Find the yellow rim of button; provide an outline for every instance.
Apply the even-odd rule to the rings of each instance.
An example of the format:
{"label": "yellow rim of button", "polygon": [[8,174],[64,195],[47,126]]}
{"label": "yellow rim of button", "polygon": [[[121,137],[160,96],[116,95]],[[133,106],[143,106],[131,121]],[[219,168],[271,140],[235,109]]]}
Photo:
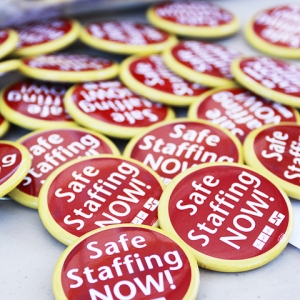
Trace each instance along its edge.
{"label": "yellow rim of button", "polygon": [[121,63],[120,68],[120,73],[119,75],[122,82],[128,87],[135,92],[145,97],[154,101],[168,105],[177,106],[186,106],[197,100],[199,97],[199,95],[195,96],[180,96],[161,91],[150,87],[146,85],[135,79],[129,70],[130,65],[136,60],[143,56],[134,56],[126,59]]}
{"label": "yellow rim of button", "polygon": [[50,53],[60,50],[66,47],[71,44],[78,38],[80,30],[80,25],[76,20],[72,19],[68,19],[71,23],[71,29],[68,33],[57,39],[46,42],[41,44],[24,47],[15,49],[12,54],[18,56],[33,56]]}
{"label": "yellow rim of button", "polygon": [[6,41],[2,44],[0,46],[0,59],[1,59],[12,52],[13,52],[17,45],[19,40],[18,34],[15,30],[11,29],[7,29],[8,33],[8,37]]}
{"label": "yellow rim of button", "polygon": [[20,164],[19,166],[11,176],[6,181],[1,184],[0,193],[0,197],[2,197],[7,194],[12,190],[24,179],[27,174],[29,170],[31,165],[31,161],[30,154],[26,147],[16,142],[5,141],[1,141],[0,144],[7,144],[12,146],[16,148],[20,151],[21,159]]}
{"label": "yellow rim of button", "polygon": [[16,70],[18,70],[20,62],[18,59],[10,59],[12,60],[7,60],[0,62],[0,73],[4,73]]}
{"label": "yellow rim of button", "polygon": [[231,70],[237,82],[254,93],[271,100],[276,101],[289,106],[296,107],[300,108],[300,98],[298,97],[292,96],[282,93],[276,91],[265,87],[261,84],[257,82],[253,79],[248,76],[242,71],[240,67],[240,63],[245,59],[245,57],[243,58],[238,58],[234,60],[231,66]]}
{"label": "yellow rim of button", "polygon": [[171,34],[166,41],[158,43],[146,45],[131,45],[119,42],[105,40],[94,37],[88,32],[86,28],[82,28],[80,34],[80,40],[86,44],[94,48],[112,53],[128,55],[133,54],[147,54],[158,53],[169,47],[174,46],[177,42],[177,38]]}
{"label": "yellow rim of button", "polygon": [[[291,235],[293,226],[293,216],[291,202],[285,193],[281,188],[277,187],[285,200],[289,213],[289,221],[286,233],[282,238],[272,249],[261,255],[252,258],[236,260],[229,260],[217,258],[204,254],[194,249],[188,245],[182,240],[181,241],[187,245],[192,252],[200,266],[207,269],[224,272],[240,272],[255,269],[269,262],[278,256],[284,249],[288,243],[290,235]],[[255,172],[256,170],[244,165],[235,163],[206,163],[186,170],[182,173],[176,176],[166,188],[163,193],[160,202],[158,213],[160,227],[170,234],[175,236],[180,239],[180,238],[173,226],[168,212],[169,200],[174,189],[181,180],[196,170],[221,165],[228,165],[251,170]]]}
{"label": "yellow rim of button", "polygon": [[173,48],[168,48],[170,49],[167,49],[162,53],[163,59],[166,65],[177,74],[182,77],[190,81],[205,85],[206,86],[212,87],[216,87],[224,85],[228,85],[232,84],[235,85],[234,81],[229,79],[214,76],[198,72],[190,68],[179,62],[173,56],[171,52]]}
{"label": "yellow rim of button", "polygon": [[116,228],[122,228],[126,227],[131,228],[143,228],[148,230],[157,232],[161,234],[174,241],[183,251],[187,257],[190,265],[191,271],[191,280],[187,292],[182,300],[196,300],[200,284],[200,274],[198,266],[195,259],[186,245],[179,239],[175,236],[171,236],[166,232],[162,230],[157,228],[144,225],[123,224],[119,225],[112,225],[108,227],[97,229],[84,235],[78,239],[68,247],[62,254],[59,258],[56,264],[52,278],[52,287],[55,298],[61,300],[68,300],[63,289],[61,280],[62,276],[62,271],[65,261],[69,255],[76,246],[82,242],[87,238],[99,232]]}
{"label": "yellow rim of button", "polygon": [[[38,197],[32,196],[28,194],[21,191],[18,187],[18,186],[12,190],[9,194],[10,197],[22,205],[29,207],[33,209],[38,209]],[[118,155],[120,154],[120,152],[116,145],[109,139],[103,135],[99,134],[99,133],[78,127],[74,126],[75,127],[68,127],[62,126],[56,129],[68,130],[68,129],[89,133],[97,137],[105,142],[110,148],[113,154]],[[36,130],[33,132],[25,135],[16,141],[21,144],[22,144],[23,141],[35,136],[44,132],[55,130],[55,128],[50,128],[52,129],[44,129]]]}
{"label": "yellow rim of button", "polygon": [[21,59],[19,67],[20,72],[29,77],[35,79],[62,82],[71,82],[71,83],[92,81],[103,80],[113,78],[118,75],[119,69],[118,63],[113,62],[112,66],[102,69],[98,70],[84,71],[65,71],[51,70],[40,68],[35,68],[25,65]]}
{"label": "yellow rim of button", "polygon": [[[74,235],[60,226],[52,216],[48,206],[48,193],[51,186],[53,182],[60,173],[72,166],[84,161],[88,161],[94,159],[92,158],[98,159],[96,158],[108,159],[113,158],[118,159],[121,161],[125,161],[133,163],[137,165],[148,172],[154,177],[155,177],[162,190],[164,189],[164,185],[162,181],[158,175],[149,167],[136,160],[129,158],[125,158],[119,155],[115,154],[102,154],[92,157],[82,157],[75,160],[72,160],[60,166],[49,175],[45,181],[42,187],[38,196],[38,212],[42,221],[44,225],[51,235],[64,244],[67,245],[71,244],[79,238],[78,236]],[[157,223],[153,226],[158,226],[158,221]]]}
{"label": "yellow rim of button", "polygon": [[251,45],[258,50],[271,56],[275,56],[281,58],[293,59],[297,59],[300,58],[300,48],[295,49],[276,45],[268,42],[257,35],[253,29],[253,25],[255,21],[255,17],[247,23],[244,30],[244,34],[246,38],[250,45]]}
{"label": "yellow rim of button", "polygon": [[[125,126],[121,124],[119,125],[115,124],[110,124],[100,120],[94,118],[85,113],[76,106],[73,101],[72,98],[73,93],[77,86],[72,86],[66,93],[64,97],[64,103],[67,110],[71,117],[79,124],[85,127],[107,135],[113,137],[124,139],[128,139],[134,136],[144,129],[151,125],[140,127],[135,127]],[[167,114],[164,120],[171,120],[175,118],[175,113],[170,107],[166,107],[167,111]]]}
{"label": "yellow rim of button", "polygon": [[220,38],[229,36],[234,34],[238,31],[240,27],[240,23],[238,19],[232,14],[232,21],[226,24],[215,27],[203,26],[191,26],[172,22],[159,17],[155,12],[155,6],[149,8],[146,14],[147,19],[155,26],[168,32],[182,36],[194,37],[203,38]]}
{"label": "yellow rim of button", "polygon": [[243,145],[243,149],[244,157],[246,164],[250,166],[262,174],[270,180],[276,185],[282,188],[288,195],[296,200],[300,200],[300,187],[280,178],[267,169],[259,160],[256,155],[254,149],[254,143],[256,138],[258,134],[266,129],[271,127],[290,126],[298,126],[300,132],[300,125],[287,122],[281,122],[283,123],[266,125],[252,131],[246,138]]}

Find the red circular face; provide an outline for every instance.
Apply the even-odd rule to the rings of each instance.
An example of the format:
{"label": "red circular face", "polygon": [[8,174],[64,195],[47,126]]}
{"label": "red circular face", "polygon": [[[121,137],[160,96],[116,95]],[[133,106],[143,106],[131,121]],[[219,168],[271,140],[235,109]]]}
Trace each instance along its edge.
{"label": "red circular face", "polygon": [[0,188],[1,190],[1,185],[5,183],[11,176],[15,174],[17,170],[21,167],[22,155],[20,150],[14,146],[9,144],[4,143],[0,143]]}
{"label": "red circular face", "polygon": [[215,27],[226,24],[230,23],[233,19],[233,15],[217,6],[208,3],[202,2],[190,1],[185,2],[165,3],[155,5],[154,10],[157,16],[163,19],[174,23],[191,26],[211,27]]}
{"label": "red circular face", "polygon": [[240,68],[243,73],[248,77],[255,81],[264,87],[268,89],[273,90],[280,93],[296,97],[300,97],[300,68],[294,65],[292,65],[284,61],[267,57],[249,57],[241,60],[240,64]]}
{"label": "red circular face", "polygon": [[257,36],[269,43],[273,44],[277,46],[295,49],[300,48],[300,33],[299,29],[300,23],[299,15],[300,11],[300,4],[292,4],[288,5],[280,6],[267,10],[260,12],[254,19],[252,26],[254,31]]}
{"label": "red circular face", "polygon": [[231,49],[225,47],[217,44],[204,43],[199,41],[183,41],[174,46],[171,50],[171,55],[180,63],[194,71],[205,74],[211,76],[228,79],[233,79],[230,68],[232,61],[241,55],[238,51]]}
{"label": "red circular face", "polygon": [[212,165],[194,171],[183,178],[176,186],[171,193],[168,205],[168,211],[173,228],[183,241],[198,252],[216,258],[228,260],[241,260],[253,258],[267,252],[276,246],[287,231],[289,221],[289,209],[285,199],[276,186],[264,177],[249,169],[232,165]]}
{"label": "red circular face", "polygon": [[66,113],[63,102],[63,98],[69,86],[61,84],[55,84],[30,80],[24,80],[13,84],[6,88],[3,96],[3,100],[7,106],[18,113],[28,117],[44,121],[52,121],[50,122],[65,121],[67,122],[72,121],[69,115]]}
{"label": "red circular face", "polygon": [[93,56],[82,54],[65,54],[54,54],[42,55],[34,57],[23,58],[22,61],[24,64],[32,68],[51,70],[62,71],[70,71],[74,72],[83,71],[89,71],[100,70],[111,67],[114,63],[111,60]]}
{"label": "red circular face", "polygon": [[36,23],[36,22],[25,24],[21,26],[14,28],[17,30],[19,37],[19,42],[16,48],[23,48],[28,47],[45,43],[61,38],[70,32],[72,28],[72,21],[65,18],[61,19],[53,20],[46,22],[40,22]]}
{"label": "red circular face", "polygon": [[164,63],[162,57],[159,55],[150,55],[152,56],[143,57],[135,59],[129,66],[129,70],[131,74],[136,80],[145,85],[156,90],[178,96],[198,96],[209,89],[205,87],[196,83],[193,83],[183,79],[170,70]]}
{"label": "red circular face", "polygon": [[126,227],[113,228],[94,233],[86,238],[73,248],[66,258],[63,264],[60,278],[64,295],[68,300],[95,298],[106,299],[183,299],[189,290],[192,277],[191,265],[184,251],[172,240],[159,232],[143,228]]}
{"label": "red circular face", "polygon": [[9,36],[9,31],[4,29],[0,30],[0,45],[1,45],[6,42]]}
{"label": "red circular face", "polygon": [[132,148],[129,155],[133,158],[138,160],[149,166],[160,175],[167,185],[173,177],[190,167],[207,162],[238,162],[240,158],[239,150],[233,139],[220,129],[202,122],[183,121],[179,121],[167,123],[149,130],[138,139],[134,141]]}
{"label": "red circular face", "polygon": [[256,95],[249,91],[240,87],[234,88],[220,90],[208,96],[199,103],[196,109],[197,118],[208,120],[223,127],[228,129],[243,142],[247,135],[253,130],[267,124],[277,124],[284,121],[293,122],[297,122],[297,118],[294,110],[290,107],[270,101],[266,99]]}
{"label": "red circular face", "polygon": [[300,126],[295,124],[283,125],[278,124],[263,130],[254,138],[254,150],[257,157],[261,164],[268,170],[278,177],[295,185],[300,187]]}
{"label": "red circular face", "polygon": [[88,131],[73,129],[57,129],[53,130],[47,130],[31,135],[27,138],[22,140],[21,144],[25,146],[29,151],[31,155],[32,163],[31,169],[22,182],[16,187],[22,192],[30,196],[37,197],[42,186],[47,177],[56,169],[61,165],[66,162],[79,157],[86,156],[97,155],[103,153],[111,154],[113,152],[109,145],[99,136],[93,134]]}
{"label": "red circular face", "polygon": [[139,46],[152,44],[161,43],[165,41],[169,38],[169,34],[152,26],[144,24],[134,22],[130,21],[110,21],[106,22],[97,22],[86,25],[86,29],[89,34],[98,39],[110,41],[124,44],[129,45],[135,45]]}
{"label": "red circular face", "polygon": [[47,202],[49,211],[56,223],[66,231],[75,236],[78,237],[94,229],[114,224],[127,223],[153,225],[157,222],[157,206],[162,192],[162,188],[156,177],[143,167],[131,161],[115,157],[108,157],[95,157],[77,162],[62,170],[51,183],[47,195]]}
{"label": "red circular face", "polygon": [[142,127],[146,127],[157,122],[165,120],[168,114],[168,108],[161,104],[150,101],[136,94],[131,91],[119,81],[100,81],[81,84],[75,87],[71,96],[72,100],[71,104],[76,106],[77,109],[91,118],[111,125],[133,127],[137,128]]}

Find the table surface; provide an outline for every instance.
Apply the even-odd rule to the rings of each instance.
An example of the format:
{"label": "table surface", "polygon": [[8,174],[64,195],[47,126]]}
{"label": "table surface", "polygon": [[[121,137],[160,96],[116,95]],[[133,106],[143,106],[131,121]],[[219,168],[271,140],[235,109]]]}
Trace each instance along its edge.
{"label": "table surface", "polygon": [[[10,200],[8,201],[0,201],[0,291],[0,299],[25,300],[33,299],[46,300],[54,299],[52,292],[51,281],[53,270],[60,255],[66,247],[50,235],[43,226],[37,211],[23,206]],[[200,269],[201,283],[197,299],[205,299],[209,300],[220,299],[240,300],[255,299],[299,299],[300,289],[300,250],[289,244],[277,258],[263,267],[250,271],[238,273],[223,273]],[[211,1],[236,14],[240,20],[242,29],[246,23],[257,11],[280,4],[285,4],[285,1],[271,0],[255,0],[249,1],[228,0],[224,1]],[[110,17],[127,19],[144,20],[145,7],[120,11],[110,11],[109,15],[104,16],[100,13],[78,17],[83,22]],[[259,53],[247,44],[241,29],[237,35],[224,40],[218,41],[222,44],[236,49],[246,54],[255,54]],[[4,139],[14,140],[29,131],[13,126]],[[0,88],[19,77],[16,72],[0,77]],[[87,52],[93,52],[102,55],[102,53],[87,48],[79,43],[66,50],[81,49]],[[176,109],[177,115],[182,116],[186,114],[186,109]],[[122,149],[125,142],[116,141],[117,145]],[[293,3],[300,3],[300,0],[293,0]]]}

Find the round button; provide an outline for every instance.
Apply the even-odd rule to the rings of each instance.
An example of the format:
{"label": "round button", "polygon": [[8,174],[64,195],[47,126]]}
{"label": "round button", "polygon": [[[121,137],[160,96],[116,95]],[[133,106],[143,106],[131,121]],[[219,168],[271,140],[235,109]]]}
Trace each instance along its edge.
{"label": "round button", "polygon": [[148,56],[137,56],[128,58],[121,63],[120,74],[121,80],[131,89],[139,94],[161,103],[174,106],[186,106],[199,98],[197,97],[209,89],[210,88],[186,80],[177,75],[166,66],[161,56],[162,55],[152,55]]}
{"label": "round button", "polygon": [[163,193],[159,208],[159,219],[160,227],[167,232],[181,239],[191,250],[200,266],[212,270],[224,272],[240,272],[257,268],[271,261],[281,253],[288,243],[293,228],[293,214],[290,200],[284,192],[268,179],[252,169],[240,164],[214,163],[200,165],[190,169],[175,177]]}
{"label": "round button", "polygon": [[300,58],[300,41],[299,30],[300,22],[299,18],[300,8],[300,4],[292,4],[288,5],[282,5],[261,11],[254,16],[252,20],[249,21],[245,28],[245,35],[249,43],[254,47],[260,51],[267,54],[284,58],[289,58],[291,59]]}
{"label": "round button", "polygon": [[77,54],[59,53],[57,54],[49,54],[32,57],[26,57],[22,59],[19,66],[19,70],[26,76],[36,79],[43,80],[61,82],[82,82],[107,79],[115,77],[119,72],[118,65],[112,60],[84,54]]}
{"label": "round button", "polygon": [[235,87],[225,87],[217,88],[207,92],[200,96],[198,100],[191,105],[188,111],[188,117],[191,119],[206,119],[229,130],[242,142],[243,142],[248,134],[254,129],[259,128],[265,124],[277,124],[281,122],[300,122],[299,112],[295,109],[263,98],[239,86]]}
{"label": "round button", "polygon": [[81,40],[88,45],[94,48],[112,53],[123,54],[123,55],[134,54],[158,53],[166,48],[176,44],[177,40],[174,36],[161,30],[149,25],[127,20],[117,21],[95,22],[85,25],[80,36]]}
{"label": "round button", "polygon": [[207,162],[243,162],[241,144],[238,139],[225,129],[208,121],[200,120],[177,119],[172,121],[160,122],[150,127],[131,139],[125,148],[123,155],[129,157],[136,159],[148,166],[159,174],[167,186],[174,177],[189,168]]}
{"label": "round button", "polygon": [[206,43],[191,40],[189,41],[181,41],[176,45],[164,51],[163,56],[164,61],[169,68],[179,75],[188,80],[208,86],[215,87],[227,84],[233,84],[233,76],[230,67],[234,59],[242,55],[237,51],[218,44]]}
{"label": "round button", "polygon": [[36,129],[49,127],[54,128],[60,128],[63,126],[75,126],[75,124],[65,110],[63,102],[63,98],[69,86],[65,84],[52,83],[30,80],[22,80],[8,86],[2,91],[1,96],[0,108],[3,115],[8,121],[24,128],[32,130]]}
{"label": "round button", "polygon": [[87,157],[74,160],[64,164],[50,175],[46,180],[39,194],[38,210],[43,224],[54,237],[63,243],[68,245],[79,237],[95,229],[122,223],[142,224],[156,226],[158,222],[157,209],[163,189],[163,185],[156,173],[139,162],[131,159],[126,159],[119,156],[102,154],[95,157]]}
{"label": "round button", "polygon": [[53,290],[56,300],[69,299],[142,299],[146,300],[155,299],[173,299],[192,300],[196,299],[200,284],[199,272],[196,261],[185,246],[177,239],[158,229],[143,225],[137,226],[127,224],[107,227],[90,233],[79,239],[65,250],[58,261],[53,276]]}
{"label": "round button", "polygon": [[19,56],[31,56],[44,54],[54,52],[62,49],[70,45],[78,38],[80,26],[78,22],[72,19],[65,18],[61,18],[40,22],[33,22],[25,24],[15,27],[19,37],[19,41],[17,46],[13,54]]}
{"label": "round button", "polygon": [[118,80],[106,81],[83,83],[73,87],[67,93],[65,97],[65,104],[68,111],[73,118],[78,124],[113,137],[122,138],[130,138],[149,126],[160,121],[174,119],[175,115],[172,109],[158,103],[153,102],[138,95],[131,91]]}
{"label": "round button", "polygon": [[38,195],[42,186],[49,175],[61,165],[71,160],[84,156],[89,156],[98,155],[102,153],[115,154],[119,154],[118,148],[108,139],[104,136],[91,131],[75,127],[71,128],[62,127],[57,129],[37,130],[22,137],[17,141],[22,145],[30,152],[32,163],[31,167],[27,174],[17,187],[9,193],[9,196],[19,203],[28,207],[37,209],[38,205]]}
{"label": "round button", "polygon": [[297,200],[300,200],[300,128],[300,124],[283,123],[273,125],[266,125],[251,132],[244,142],[244,153],[246,163],[262,173],[283,189],[289,196]]}
{"label": "round button", "polygon": [[178,35],[199,38],[219,38],[231,35],[237,32],[239,28],[239,22],[233,14],[216,5],[207,2],[191,1],[186,1],[182,2],[168,2],[157,4],[147,10],[147,17],[150,22],[159,28]]}
{"label": "round button", "polygon": [[253,92],[263,97],[269,98],[271,100],[295,107],[300,107],[300,88],[299,84],[300,68],[288,62],[264,56],[255,56],[253,57],[245,57],[234,60],[231,67],[235,79],[242,85]]}
{"label": "round button", "polygon": [[23,146],[15,142],[5,141],[0,141],[0,197],[4,196],[17,186],[23,179],[26,175],[29,170],[31,163],[30,155],[27,149]]}

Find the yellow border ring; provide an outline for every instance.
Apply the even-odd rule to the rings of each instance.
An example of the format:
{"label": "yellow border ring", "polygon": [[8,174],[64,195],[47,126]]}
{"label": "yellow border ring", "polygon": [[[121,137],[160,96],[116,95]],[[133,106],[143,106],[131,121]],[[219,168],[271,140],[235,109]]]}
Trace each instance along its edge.
{"label": "yellow border ring", "polygon": [[252,131],[246,138],[243,145],[243,149],[244,157],[246,164],[265,175],[265,177],[269,178],[275,184],[281,187],[288,195],[296,200],[300,200],[300,185],[298,186],[291,183],[282,179],[274,174],[270,171],[260,162],[255,153],[254,148],[254,141],[258,134],[266,129],[271,127],[290,126],[295,126],[299,127],[299,133],[300,131],[300,125],[287,122],[281,122],[283,123],[275,124],[265,125]]}
{"label": "yellow border ring", "polygon": [[19,39],[18,33],[15,30],[11,29],[7,29],[8,35],[8,37],[3,44],[0,45],[0,59],[1,59],[9,54],[14,51],[14,50],[17,46]]}
{"label": "yellow border ring", "polygon": [[[270,99],[270,100],[279,102],[286,105],[295,107],[300,108],[300,98],[298,97],[292,96],[282,93],[276,91],[265,87],[248,76],[240,69],[240,64],[243,60],[249,57],[244,57],[235,59],[231,66],[231,70],[237,82],[254,93],[266,98]],[[300,68],[299,71],[300,73]]]}
{"label": "yellow border ring", "polygon": [[[241,272],[257,268],[269,262],[277,257],[284,249],[287,245],[292,232],[293,224],[293,214],[291,202],[288,197],[282,189],[275,186],[280,192],[285,200],[289,214],[289,223],[284,237],[270,250],[261,255],[247,259],[233,260],[216,258],[202,253],[194,249],[182,240],[181,241],[187,245],[192,252],[200,266],[212,270],[224,272]],[[238,163],[206,163],[189,169],[176,176],[166,188],[162,195],[160,202],[158,214],[160,227],[168,233],[181,239],[172,225],[168,211],[169,201],[174,188],[179,184],[181,180],[190,174],[200,169],[223,165],[227,165],[251,170],[257,173],[255,169],[249,167]]]}
{"label": "yellow border ring", "polygon": [[126,59],[121,63],[120,68],[120,73],[119,75],[122,82],[132,90],[141,95],[147,98],[167,105],[178,106],[186,106],[190,104],[198,99],[200,95],[194,96],[180,96],[161,91],[143,84],[134,78],[129,70],[131,63],[143,56],[133,56]]}
{"label": "yellow border ring", "polygon": [[218,87],[224,85],[231,85],[229,84],[235,85],[234,81],[230,79],[222,78],[202,73],[196,71],[190,68],[179,62],[173,57],[172,52],[172,48],[168,48],[170,49],[167,49],[162,53],[163,59],[166,65],[173,71],[180,76],[190,81],[198,83],[206,86],[213,87]]}
{"label": "yellow border ring", "polygon": [[146,45],[131,45],[119,42],[111,41],[106,40],[94,37],[89,33],[85,27],[83,27],[80,32],[79,37],[81,41],[90,46],[96,49],[109,52],[111,53],[127,55],[136,54],[147,54],[158,53],[176,44],[177,43],[177,39],[174,35],[170,35],[166,41],[158,43]]}
{"label": "yellow border ring", "polygon": [[0,141],[0,147],[2,143],[3,144],[6,144],[18,149],[20,151],[21,157],[20,165],[19,166],[15,171],[6,181],[1,184],[0,189],[0,197],[2,197],[8,193],[12,190],[24,179],[28,172],[30,168],[31,164],[30,154],[26,147],[16,142],[6,141]]}
{"label": "yellow border ring", "polygon": [[78,38],[80,30],[80,25],[77,21],[73,19],[67,18],[67,20],[71,22],[71,29],[68,33],[57,39],[46,42],[41,44],[20,48],[15,49],[12,54],[18,56],[32,56],[50,53],[53,52],[60,50],[66,47],[71,44]]}
{"label": "yellow border ring", "polygon": [[240,23],[238,19],[234,15],[230,13],[232,16],[232,21],[229,23],[215,27],[201,26],[191,26],[177,23],[169,21],[159,17],[155,12],[155,6],[152,6],[147,10],[146,15],[147,19],[154,25],[159,28],[168,32],[182,36],[192,37],[199,38],[220,38],[229,36],[237,33],[240,28]]}
{"label": "yellow border ring", "polygon": [[[64,103],[67,110],[71,117],[79,124],[87,128],[100,132],[109,136],[123,139],[127,139],[131,138],[151,125],[146,126],[142,127],[135,127],[125,126],[121,124],[119,125],[110,124],[100,120],[94,118],[89,116],[88,113],[85,113],[76,106],[73,102],[72,97],[73,93],[77,86],[75,85],[69,89],[66,93],[64,97]],[[165,107],[167,111],[166,116],[164,120],[173,120],[175,117],[175,113],[171,107]]]}
{"label": "yellow border ring", "polygon": [[244,34],[249,44],[258,50],[271,56],[275,56],[277,57],[291,59],[295,59],[300,58],[300,47],[296,49],[291,48],[282,46],[279,46],[268,42],[256,34],[253,28],[253,24],[255,23],[256,16],[257,17],[261,12],[255,15],[246,25],[244,30]]}
{"label": "yellow border ring", "polygon": [[[174,241],[183,251],[187,257],[190,264],[191,274],[191,281],[188,289],[186,294],[182,300],[196,300],[200,284],[200,273],[195,259],[188,248],[181,240],[176,237],[168,235],[168,233],[160,229],[148,226],[142,225],[137,226],[130,224],[124,224],[120,225],[113,225],[103,228],[92,231],[84,235],[78,239],[68,247],[66,249],[59,258],[57,262],[53,273],[52,280],[52,287],[54,295],[56,300],[68,300],[63,289],[61,281],[62,275],[62,271],[65,261],[68,257],[68,256],[75,247],[82,242],[87,238],[99,232],[116,228],[132,227],[133,228],[142,228],[157,232],[161,234]],[[159,245],[156,246],[159,247]]]}

